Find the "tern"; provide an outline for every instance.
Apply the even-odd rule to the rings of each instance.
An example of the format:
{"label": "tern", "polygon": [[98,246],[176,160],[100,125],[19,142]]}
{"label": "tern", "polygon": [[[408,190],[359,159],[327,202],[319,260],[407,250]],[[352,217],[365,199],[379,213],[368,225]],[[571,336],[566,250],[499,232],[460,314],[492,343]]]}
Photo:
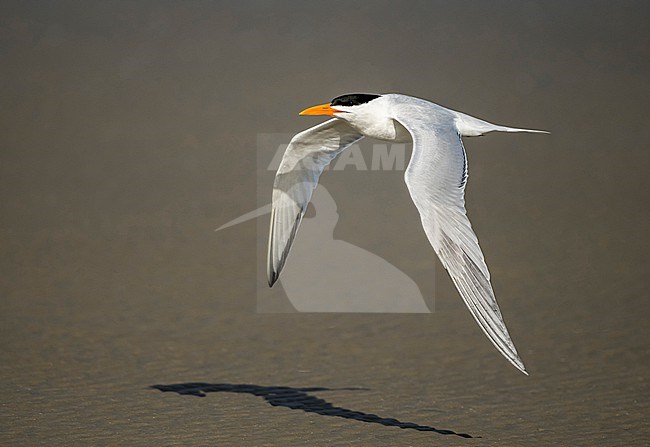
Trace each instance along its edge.
{"label": "tern", "polygon": [[528,375],[506,328],[490,282],[490,274],[478,241],[466,213],[464,194],[468,177],[468,164],[461,137],[480,136],[490,132],[522,132],[549,133],[544,131],[507,127],[493,124],[419,98],[398,94],[378,94],[357,93],[338,96],[330,102],[305,109],[299,115],[321,115],[333,118],[295,135],[285,151],[274,181],[267,264],[268,284],[272,287],[279,277],[308,204],[321,174],[334,158],[351,145],[365,137],[392,142],[413,142],[412,156],[405,172],[405,181],[412,199],[419,212],[426,236],[471,313],[483,331],[501,354],[524,374]]}

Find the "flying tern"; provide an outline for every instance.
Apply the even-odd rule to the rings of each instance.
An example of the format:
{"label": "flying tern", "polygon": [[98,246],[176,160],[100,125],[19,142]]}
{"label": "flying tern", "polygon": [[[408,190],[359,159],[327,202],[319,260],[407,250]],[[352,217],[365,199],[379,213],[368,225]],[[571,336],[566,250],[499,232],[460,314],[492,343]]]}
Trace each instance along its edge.
{"label": "flying tern", "polygon": [[330,102],[305,109],[299,115],[325,115],[333,118],[295,135],[286,149],[274,181],[267,264],[268,283],[271,287],[275,283],[286,261],[297,231],[319,178],[325,167],[346,148],[365,137],[394,142],[413,142],[411,159],[405,172],[405,181],[412,199],[419,212],[426,236],[476,321],[499,352],[524,374],[528,374],[509,335],[496,300],[490,281],[490,274],[476,236],[466,214],[464,194],[468,176],[467,159],[461,137],[480,136],[490,132],[524,132],[549,133],[544,131],[506,127],[493,124],[422,99],[400,94],[375,94],[358,93],[339,96]]}

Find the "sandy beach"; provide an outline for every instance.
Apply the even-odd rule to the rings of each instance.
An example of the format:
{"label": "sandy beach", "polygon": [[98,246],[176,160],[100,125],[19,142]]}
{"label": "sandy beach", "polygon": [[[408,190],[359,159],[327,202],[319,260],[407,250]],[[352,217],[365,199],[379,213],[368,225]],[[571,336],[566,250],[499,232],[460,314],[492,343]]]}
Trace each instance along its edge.
{"label": "sandy beach", "polygon": [[[14,446],[644,446],[650,438],[648,377],[650,364],[647,235],[649,60],[647,22],[650,9],[645,2],[407,2],[400,6],[387,2],[253,2],[11,3],[0,5],[0,272],[0,445]],[[403,180],[403,170],[342,169],[324,173],[321,181],[337,205],[338,220],[332,236],[384,259],[416,284],[432,313],[299,313],[285,302],[282,286],[268,290],[259,251],[264,251],[268,214],[218,232],[213,229],[264,204],[263,191],[274,174],[259,163],[259,134],[292,135],[323,120],[296,116],[300,110],[347,92],[406,92],[499,124],[550,130],[552,135],[494,135],[465,139],[469,166],[467,209],[488,263],[503,316],[530,375],[525,377],[500,356],[476,325],[427,241]],[[372,157],[372,146],[362,146],[363,157]]]}

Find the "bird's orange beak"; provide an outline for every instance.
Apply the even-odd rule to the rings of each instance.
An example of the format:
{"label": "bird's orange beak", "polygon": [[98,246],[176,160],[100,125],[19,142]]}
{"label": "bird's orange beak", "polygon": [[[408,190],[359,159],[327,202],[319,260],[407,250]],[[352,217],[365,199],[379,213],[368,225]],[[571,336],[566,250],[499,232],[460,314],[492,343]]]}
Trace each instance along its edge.
{"label": "bird's orange beak", "polygon": [[332,116],[339,111],[332,109],[329,103],[318,105],[306,109],[300,112],[299,115],[321,115]]}

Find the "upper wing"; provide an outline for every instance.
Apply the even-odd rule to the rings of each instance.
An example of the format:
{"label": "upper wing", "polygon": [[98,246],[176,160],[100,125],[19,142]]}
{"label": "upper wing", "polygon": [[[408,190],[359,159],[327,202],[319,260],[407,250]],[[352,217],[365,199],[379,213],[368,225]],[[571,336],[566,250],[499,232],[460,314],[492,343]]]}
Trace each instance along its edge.
{"label": "upper wing", "polygon": [[525,368],[512,342],[500,312],[490,281],[490,275],[476,236],[467,217],[464,202],[464,192],[467,179],[467,162],[464,148],[458,131],[451,120],[444,120],[433,125],[418,116],[408,115],[397,119],[411,134],[413,141],[413,154],[405,174],[405,180],[412,198],[419,211],[424,229],[430,242],[472,314],[484,332],[502,354],[515,366],[527,375]]}
{"label": "upper wing", "polygon": [[275,178],[274,184],[268,249],[267,268],[268,281],[270,286],[275,283],[284,265],[296,233],[313,192],[317,185],[319,177],[325,167],[342,151],[363,137],[344,121],[334,118],[302,132],[294,136],[286,150]]}

